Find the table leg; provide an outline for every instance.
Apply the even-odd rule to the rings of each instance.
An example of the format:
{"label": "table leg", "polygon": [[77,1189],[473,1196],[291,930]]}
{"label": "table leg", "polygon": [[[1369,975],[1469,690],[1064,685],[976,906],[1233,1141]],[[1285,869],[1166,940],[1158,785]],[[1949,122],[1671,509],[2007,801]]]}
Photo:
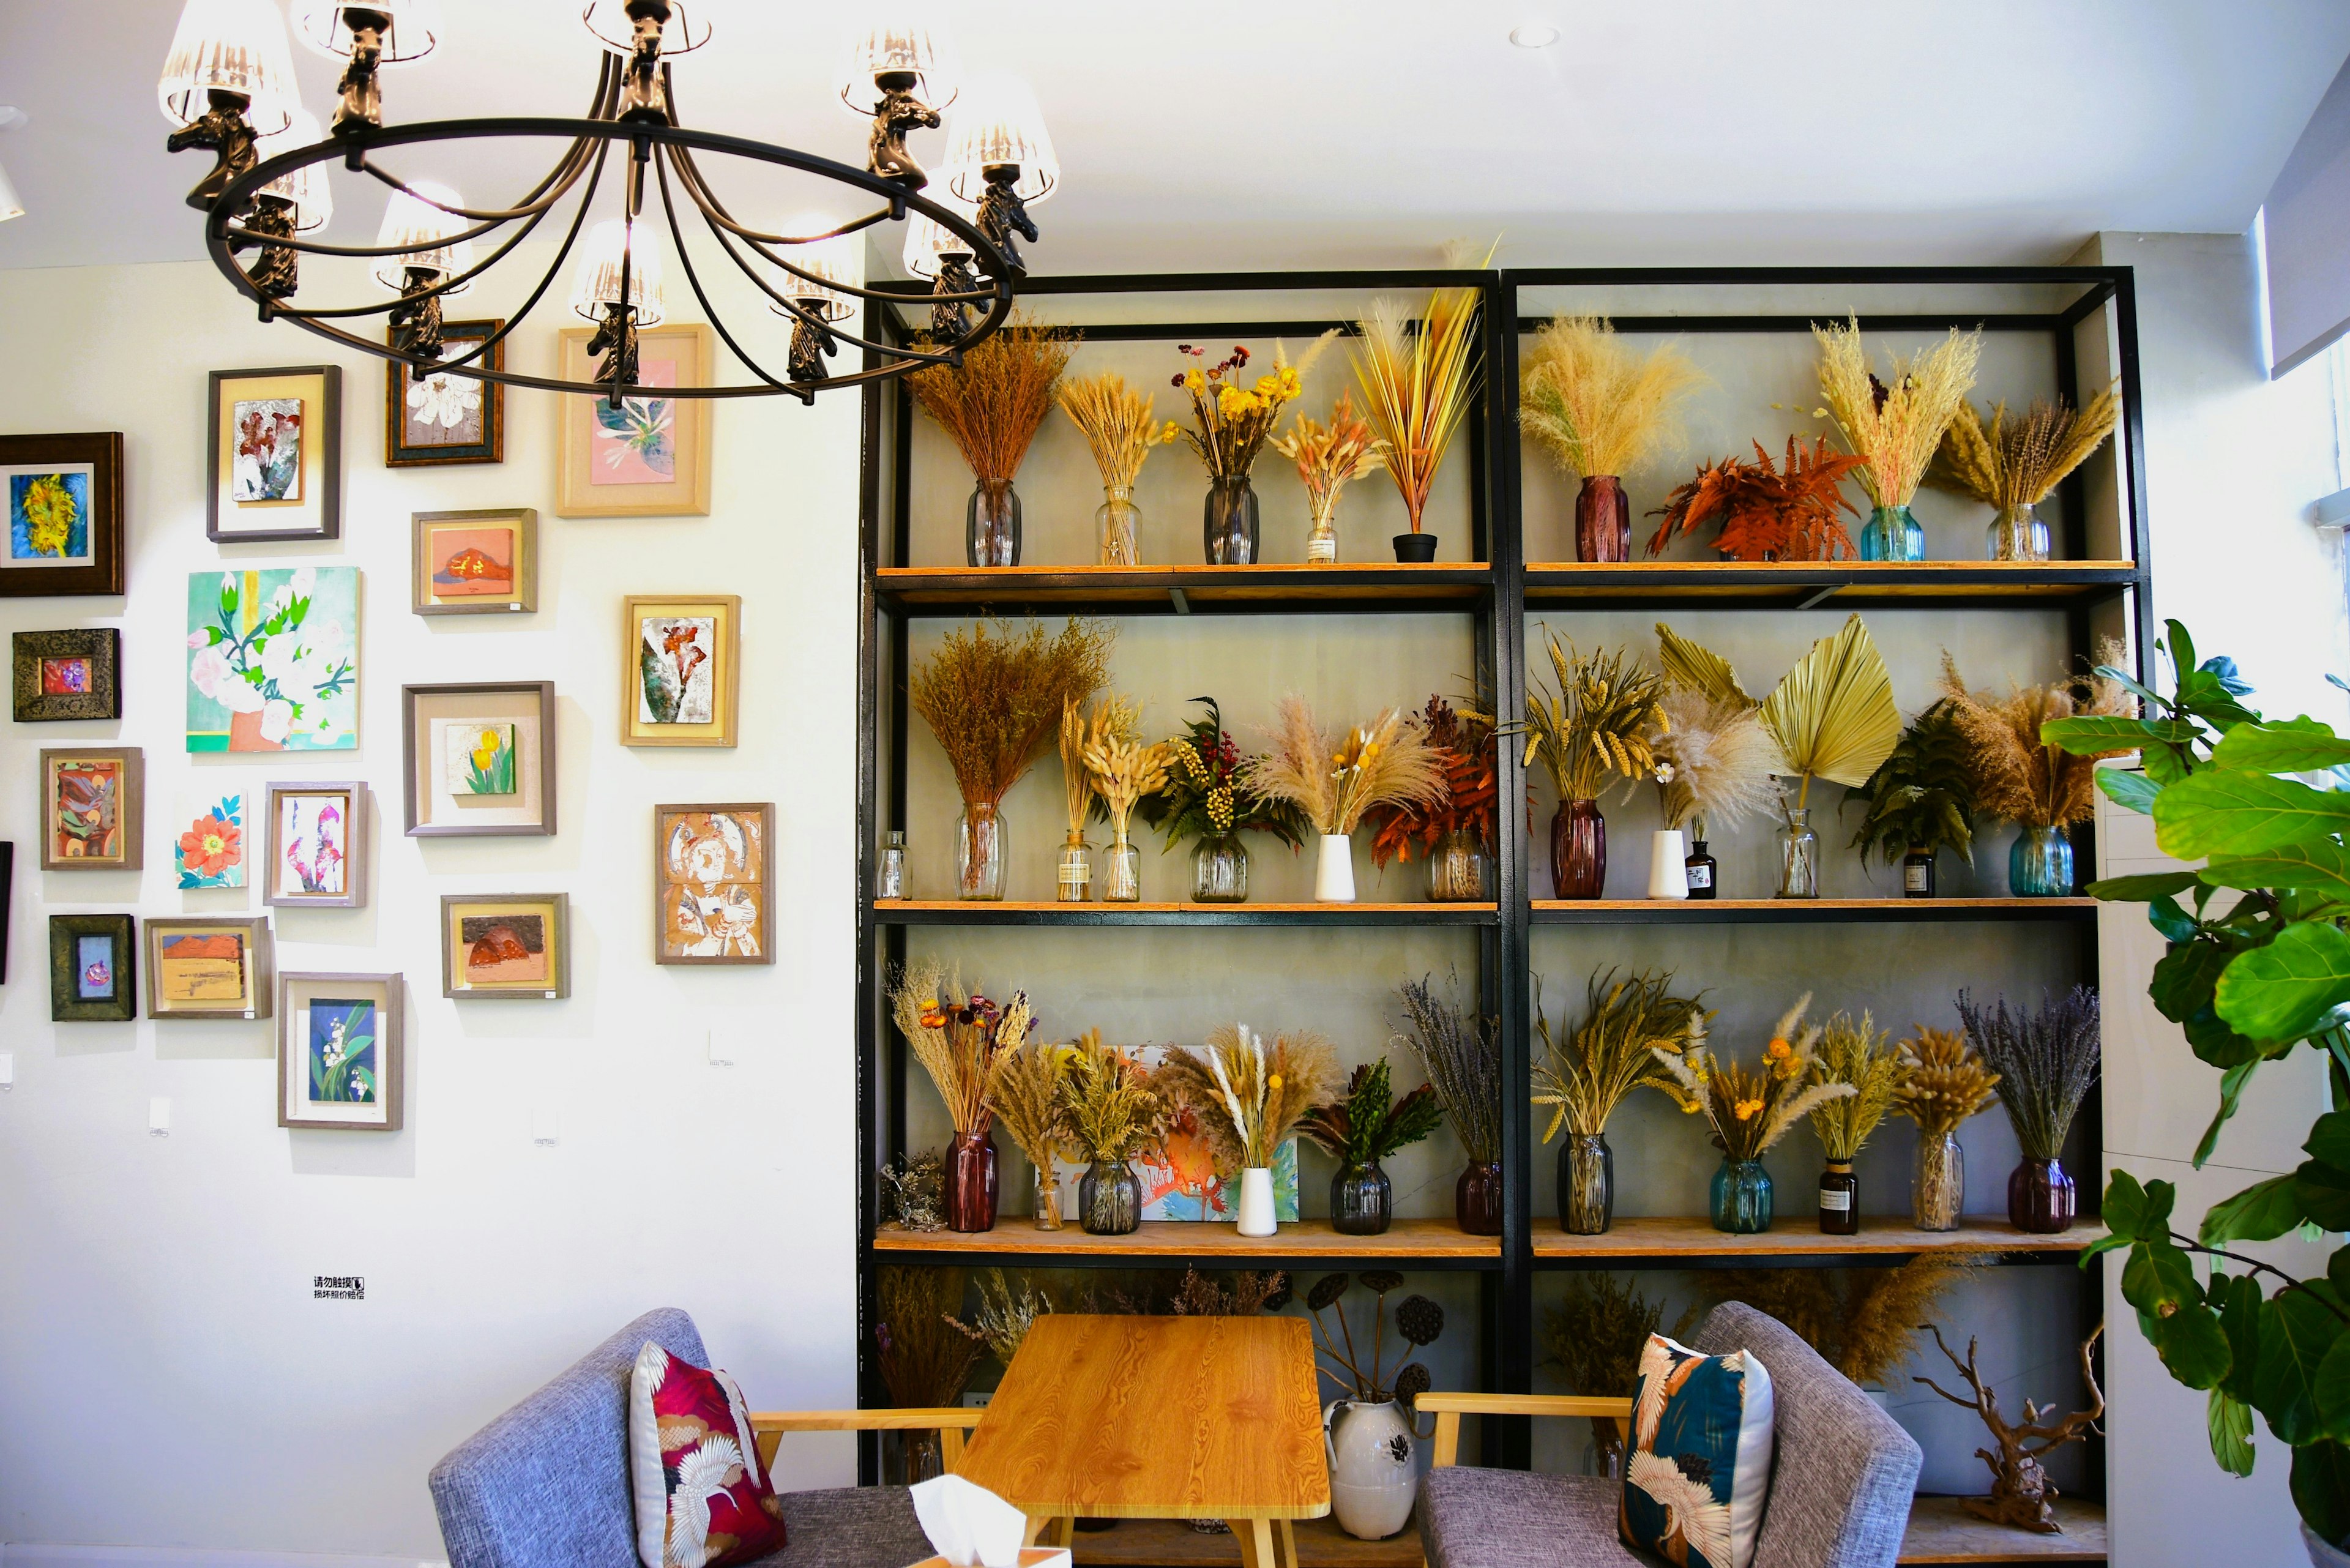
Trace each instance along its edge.
{"label": "table leg", "polygon": [[1281,1553],[1281,1568],[1298,1568],[1298,1559],[1295,1541],[1293,1521],[1284,1517],[1279,1522],[1279,1535]]}
{"label": "table leg", "polygon": [[1033,1547],[1038,1544],[1044,1532],[1053,1521],[1050,1516],[1031,1514],[1026,1517],[1023,1541],[1023,1547]]}
{"label": "table leg", "polygon": [[1254,1530],[1259,1521],[1244,1519],[1229,1519],[1224,1521],[1239,1545],[1243,1568],[1276,1568],[1270,1559],[1269,1550],[1261,1554]]}
{"label": "table leg", "polygon": [[1076,1516],[1061,1516],[1054,1521],[1049,1543],[1056,1547],[1070,1548],[1074,1545]]}

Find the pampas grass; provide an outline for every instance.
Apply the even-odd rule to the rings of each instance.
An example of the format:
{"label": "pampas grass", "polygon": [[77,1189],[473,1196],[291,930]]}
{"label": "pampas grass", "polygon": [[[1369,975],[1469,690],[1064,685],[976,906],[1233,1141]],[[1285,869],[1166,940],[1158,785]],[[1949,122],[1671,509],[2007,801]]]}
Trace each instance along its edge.
{"label": "pampas grass", "polygon": [[982,994],[963,991],[959,973],[932,958],[904,966],[889,992],[892,1019],[938,1090],[958,1134],[985,1133],[993,1122],[986,1098],[992,1070],[999,1055],[1022,1045],[1032,1020],[1024,993],[1015,992],[1010,1003],[999,1010]]}
{"label": "pampas grass", "polygon": [[1828,1162],[1850,1165],[1894,1105],[1910,1067],[1906,1054],[1893,1044],[1889,1032],[1878,1030],[1866,1010],[1856,1023],[1846,1013],[1838,1012],[1823,1029],[1812,1069],[1814,1083],[1850,1085],[1856,1093],[1814,1108],[1810,1116]]}
{"label": "pampas grass", "polygon": [[1061,386],[1058,398],[1063,411],[1084,435],[1106,488],[1130,488],[1153,447],[1175,440],[1180,431],[1172,421],[1161,425],[1153,419],[1154,398],[1137,393],[1115,372],[1072,379]]}
{"label": "pampas grass", "polygon": [[1014,478],[1028,448],[1051,409],[1057,385],[1077,336],[1072,329],[1043,327],[1024,312],[1015,312],[1000,330],[965,351],[960,366],[932,364],[906,377],[911,393],[925,412],[947,432],[979,481],[1008,481]]}
{"label": "pampas grass", "polygon": [[[2103,675],[2076,678],[2045,686],[2012,686],[2004,700],[1970,691],[1950,656],[1944,654],[1942,686],[1954,721],[1970,750],[1977,806],[1989,815],[2031,827],[2067,826],[2090,820],[2095,815],[2096,762],[2127,753],[2131,747],[2084,755],[2042,742],[2045,723],[2075,716],[2135,716],[2136,702],[2121,683]],[[2118,663],[2119,651],[2108,644],[2104,663]]]}
{"label": "pampas grass", "polygon": [[1669,1090],[1670,1075],[1658,1058],[1658,1046],[1679,1054],[1689,1043],[1703,1038],[1701,1000],[1672,995],[1673,975],[1669,971],[1638,971],[1621,981],[1611,968],[1604,976],[1596,971],[1587,981],[1586,1014],[1570,1034],[1563,1013],[1555,1036],[1542,1007],[1539,977],[1534,986],[1535,1022],[1544,1053],[1533,1065],[1534,1104],[1554,1107],[1542,1140],[1546,1145],[1563,1127],[1578,1136],[1600,1136],[1621,1101],[1641,1086]]}
{"label": "pampas grass", "polygon": [[1070,1133],[1062,1095],[1069,1048],[1032,1039],[999,1053],[988,1067],[984,1095],[985,1107],[1040,1173],[1053,1172],[1055,1159],[1069,1147]]}
{"label": "pampas grass", "polygon": [[1684,685],[1669,681],[1659,705],[1664,723],[1652,749],[1659,763],[1672,771],[1663,785],[1664,827],[1674,830],[1694,822],[1696,837],[1704,838],[1711,828],[1729,828],[1749,815],[1769,812],[1775,800],[1771,774],[1779,763],[1779,751],[1750,704],[1719,701]]}
{"label": "pampas grass", "polygon": [[1854,1384],[1880,1384],[1908,1361],[1913,1336],[1943,1296],[1995,1256],[1986,1252],[1949,1251],[1919,1256],[1896,1269],[1782,1269],[1722,1271],[1699,1276],[1698,1289],[1712,1301],[1741,1301],[1784,1324]]}
{"label": "pampas grass", "polygon": [[1376,299],[1360,323],[1352,365],[1367,402],[1366,416],[1388,446],[1384,461],[1407,508],[1410,532],[1419,534],[1434,478],[1468,410],[1480,371],[1475,329],[1480,293],[1474,288],[1434,289],[1417,333],[1409,330],[1402,305],[1389,298]]}
{"label": "pampas grass", "polygon": [[1889,673],[1860,616],[1854,614],[1835,637],[1820,639],[1783,680],[1762,706],[1759,717],[1783,753],[1785,774],[1802,778],[1795,806],[1807,806],[1811,781],[1815,775],[1849,787],[1861,787],[1889,755],[1902,734],[1902,719],[1892,695]]}
{"label": "pampas grass", "polygon": [[2040,503],[2112,434],[2121,410],[2116,391],[2108,387],[2081,410],[2037,400],[2025,413],[2011,421],[2004,401],[1993,406],[1988,431],[1973,406],[1962,400],[1945,432],[1925,482],[1967,495],[2002,511]]}
{"label": "pampas grass", "polygon": [[1203,1049],[1170,1052],[1157,1075],[1163,1091],[1194,1108],[1221,1172],[1271,1168],[1275,1151],[1312,1111],[1336,1099],[1346,1085],[1333,1044],[1312,1030],[1284,1033],[1270,1043],[1244,1024],[1223,1025],[1211,1034]]}
{"label": "pampas grass", "polygon": [[983,620],[949,632],[939,647],[914,670],[908,683],[909,701],[926,722],[949,759],[965,805],[995,805],[1030,766],[1073,702],[1083,702],[1103,686],[1115,631],[1104,623],[1072,618],[1059,635],[1049,639],[1036,621],[1015,630],[1010,622]]}
{"label": "pampas grass", "polygon": [[2058,1158],[2077,1110],[2098,1073],[2101,1058],[2100,1001],[2096,990],[2076,986],[2060,1001],[2045,1001],[2037,1011],[2010,1011],[2004,996],[1990,1010],[1974,1003],[1969,992],[1961,991],[1956,1003],[1969,1041],[1998,1075],[1998,1090],[2024,1157],[2040,1159]]}
{"label": "pampas grass", "polygon": [[1693,1023],[1686,1047],[1658,1044],[1650,1049],[1670,1075],[1670,1082],[1658,1084],[1687,1111],[1703,1113],[1711,1127],[1712,1141],[1732,1163],[1755,1161],[1799,1122],[1832,1100],[1854,1096],[1856,1089],[1850,1084],[1804,1084],[1812,1071],[1822,1030],[1802,1023],[1812,998],[1808,992],[1778,1021],[1758,1066],[1751,1069],[1714,1053],[1703,1035],[1701,1020]]}
{"label": "pampas grass", "polygon": [[1553,691],[1533,690],[1527,696],[1525,766],[1540,756],[1549,771],[1561,800],[1596,799],[1617,780],[1653,776],[1658,763],[1652,744],[1667,722],[1662,707],[1664,678],[1642,669],[1624,649],[1581,654],[1545,628],[1547,649],[1555,681]]}
{"label": "pampas grass", "polygon": [[1541,329],[1526,354],[1521,379],[1521,423],[1565,471],[1582,476],[1623,476],[1681,441],[1680,410],[1689,395],[1710,379],[1675,344],[1663,344],[1642,356],[1618,339],[1611,323],[1596,316],[1556,318]]}
{"label": "pampas grass", "polygon": [[1846,326],[1813,327],[1822,352],[1817,376],[1827,416],[1835,421],[1847,450],[1864,462],[1856,476],[1877,507],[1907,506],[1973,381],[1981,348],[1981,333],[1962,334],[1953,328],[1940,345],[1910,357],[1893,357],[1891,381],[1879,382],[1871,372],[1856,317]]}
{"label": "pampas grass", "polygon": [[1419,719],[1401,708],[1391,708],[1351,730],[1342,742],[1323,732],[1304,699],[1293,693],[1282,700],[1275,726],[1264,732],[1271,750],[1248,761],[1239,777],[1242,787],[1263,798],[1291,804],[1305,814],[1317,833],[1326,836],[1351,835],[1371,805],[1385,804],[1431,804],[1442,798],[1446,787],[1442,757],[1429,744]]}
{"label": "pampas grass", "polygon": [[1995,1097],[2000,1078],[1960,1033],[1918,1026],[1915,1039],[1903,1044],[1913,1064],[1895,1096],[1895,1109],[1916,1123],[1922,1136],[1938,1137],[1955,1132],[1961,1124],[1983,1109]]}

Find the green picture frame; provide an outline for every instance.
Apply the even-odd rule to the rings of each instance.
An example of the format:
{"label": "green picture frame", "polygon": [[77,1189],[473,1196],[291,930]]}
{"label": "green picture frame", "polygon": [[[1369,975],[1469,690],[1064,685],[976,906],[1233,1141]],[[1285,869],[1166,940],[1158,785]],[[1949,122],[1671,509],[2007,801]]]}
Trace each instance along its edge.
{"label": "green picture frame", "polygon": [[[51,1020],[57,1023],[132,1022],[138,1014],[138,960],[135,917],[127,914],[52,915],[49,931]],[[88,981],[91,965],[106,964],[105,996],[87,994],[98,988]]]}

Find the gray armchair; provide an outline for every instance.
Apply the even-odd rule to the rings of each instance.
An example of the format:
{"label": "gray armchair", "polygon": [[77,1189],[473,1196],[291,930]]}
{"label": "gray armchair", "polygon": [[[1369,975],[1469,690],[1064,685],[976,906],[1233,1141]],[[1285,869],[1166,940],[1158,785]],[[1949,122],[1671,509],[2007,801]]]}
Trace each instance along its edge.
{"label": "gray armchair", "polygon": [[[711,1364],[691,1317],[677,1309],[660,1309],[639,1317],[452,1451],[431,1472],[430,1484],[452,1568],[631,1568],[638,1561],[628,1446],[628,1398],[633,1364],[648,1339],[698,1366]],[[775,1484],[785,1512],[787,1547],[762,1562],[775,1568],[903,1568],[933,1555],[903,1487],[787,1491],[779,1477]],[[960,1462],[962,1432],[977,1423],[979,1410],[953,1409],[754,1414],[752,1418],[764,1463],[770,1463],[785,1431],[939,1428],[948,1469]]]}
{"label": "gray armchair", "polygon": [[[1694,1347],[1712,1355],[1751,1349],[1770,1374],[1775,1402],[1774,1466],[1752,1568],[1892,1568],[1900,1552],[1922,1454],[1904,1430],[1783,1324],[1742,1303],[1714,1308],[1693,1338]],[[1417,1403],[1438,1417],[1433,1461],[1419,1495],[1420,1527],[1429,1568],[1651,1568],[1664,1560],[1625,1547],[1617,1535],[1618,1480],[1454,1466],[1461,1415],[1488,1413],[1629,1417],[1630,1399],[1430,1393]]]}

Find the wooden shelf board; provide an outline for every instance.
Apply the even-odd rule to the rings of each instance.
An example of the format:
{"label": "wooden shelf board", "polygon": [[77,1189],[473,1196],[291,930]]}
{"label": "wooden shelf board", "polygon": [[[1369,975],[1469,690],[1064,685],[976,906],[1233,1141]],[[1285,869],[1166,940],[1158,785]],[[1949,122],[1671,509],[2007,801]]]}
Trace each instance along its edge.
{"label": "wooden shelf board", "polygon": [[1229,1222],[1145,1221],[1134,1234],[1119,1237],[1089,1235],[1071,1222],[1059,1231],[1037,1231],[1025,1216],[1004,1216],[987,1232],[877,1231],[872,1249],[895,1260],[957,1263],[976,1258],[999,1259],[1035,1267],[1076,1265],[1174,1266],[1196,1260],[1214,1268],[1257,1268],[1349,1260],[1416,1262],[1430,1267],[1499,1267],[1500,1239],[1467,1235],[1448,1220],[1399,1220],[1380,1236],[1338,1235],[1326,1219],[1284,1222],[1274,1238],[1243,1239]]}
{"label": "wooden shelf board", "polygon": [[1786,607],[1923,601],[1927,607],[1957,607],[1961,605],[2029,607],[2104,597],[2138,583],[2139,570],[2127,561],[2085,560],[2040,564],[1979,561],[1752,564],[1728,561],[1569,562],[1529,564],[1524,589],[1529,606],[1585,601]]}
{"label": "wooden shelf board", "polygon": [[1282,903],[1198,904],[1171,902],[1084,903],[900,899],[873,901],[875,920],[896,925],[1082,926],[1490,925],[1499,920],[1495,903]]}
{"label": "wooden shelf board", "polygon": [[1840,1237],[1820,1234],[1808,1195],[1788,1191],[1773,1229],[1759,1235],[1741,1236],[1721,1232],[1703,1216],[1617,1217],[1608,1231],[1597,1236],[1570,1235],[1559,1229],[1556,1218],[1540,1217],[1533,1220],[1534,1257],[1538,1264],[1614,1260],[1690,1260],[1732,1265],[1750,1259],[1764,1264],[1786,1258],[1901,1256],[1941,1251],[1988,1251],[2007,1253],[2077,1254],[2106,1232],[2095,1220],[2077,1222],[2070,1231],[2054,1235],[2027,1234],[1997,1217],[1967,1217],[1957,1231],[1921,1232],[1894,1216],[1864,1216],[1858,1235]]}
{"label": "wooden shelf board", "polygon": [[[1075,1562],[1087,1568],[1236,1568],[1242,1560],[1238,1538],[1228,1532],[1201,1533],[1180,1521],[1124,1520],[1109,1532],[1075,1533],[1072,1551]],[[1299,1568],[1420,1568],[1423,1557],[1416,1515],[1398,1535],[1380,1542],[1361,1541],[1346,1533],[1332,1517],[1295,1521],[1294,1528]]]}
{"label": "wooden shelf board", "polygon": [[1988,921],[2070,921],[2093,919],[2101,902],[2094,898],[1957,898],[1927,899],[1895,899],[1534,900],[1531,918],[1535,924],[1902,923]]}
{"label": "wooden shelf board", "polygon": [[2042,1534],[1983,1521],[1966,1511],[1960,1498],[1920,1496],[1914,1501],[1909,1523],[1898,1561],[1900,1564],[2106,1563],[2109,1555],[2106,1511],[2101,1503],[2059,1497],[2052,1505],[2062,1533]]}
{"label": "wooden shelf board", "polygon": [[1134,607],[1149,612],[1185,612],[1191,608],[1330,607],[1345,604],[1459,610],[1471,606],[1492,587],[1492,569],[1483,563],[1366,563],[1328,566],[1286,563],[1250,566],[1041,566],[1002,568],[955,566],[883,567],[874,576],[877,591],[909,607],[944,612],[1003,604],[1075,604]]}

